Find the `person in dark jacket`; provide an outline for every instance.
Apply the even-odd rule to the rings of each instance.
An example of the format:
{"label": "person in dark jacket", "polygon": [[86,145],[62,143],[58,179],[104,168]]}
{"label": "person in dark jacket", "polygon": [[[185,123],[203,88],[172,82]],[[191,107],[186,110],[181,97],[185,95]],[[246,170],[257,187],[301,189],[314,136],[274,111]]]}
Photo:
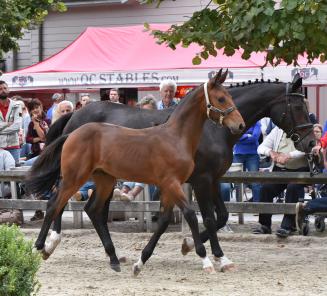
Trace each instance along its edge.
{"label": "person in dark jacket", "polygon": [[[255,125],[251,127],[246,131],[235,145],[234,148],[234,154],[233,163],[243,163],[243,169],[247,171],[259,171],[259,164],[260,160],[257,151],[259,144],[259,140],[261,133],[261,125],[259,120]],[[260,184],[251,184],[252,194],[252,200],[255,202],[259,202],[260,198]]]}

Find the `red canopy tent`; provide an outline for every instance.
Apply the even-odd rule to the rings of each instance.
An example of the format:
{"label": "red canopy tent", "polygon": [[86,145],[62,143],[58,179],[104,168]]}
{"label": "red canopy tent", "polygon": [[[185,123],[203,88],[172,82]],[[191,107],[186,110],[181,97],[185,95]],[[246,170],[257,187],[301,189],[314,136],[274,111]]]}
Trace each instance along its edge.
{"label": "red canopy tent", "polygon": [[[180,85],[201,83],[207,80],[214,71],[220,68],[230,68],[228,82],[235,82],[258,78],[279,78],[286,81],[291,81],[292,77],[299,69],[292,66],[266,67],[262,71],[261,67],[264,63],[265,53],[255,53],[247,60],[242,60],[242,50],[237,50],[233,56],[228,57],[223,54],[223,50],[219,50],[217,57],[210,57],[199,65],[192,65],[192,58],[202,50],[198,45],[193,44],[186,48],[179,46],[173,50],[164,45],[158,45],[154,37],[144,30],[143,24],[136,26],[106,28],[92,27],[88,28],[73,42],[61,51],[47,59],[35,65],[20,70],[5,74],[1,78],[6,81],[12,90],[47,89],[78,89],[93,88],[157,86],[162,79],[170,78],[175,80]],[[317,84],[326,83],[326,67],[316,60],[315,63],[301,72],[309,84]],[[164,24],[151,25],[151,28],[163,30],[169,29],[170,25]],[[307,62],[302,56],[299,60],[300,64],[306,66]]]}
{"label": "red canopy tent", "polygon": [[[153,36],[144,31],[144,25],[137,26],[106,28],[89,27],[78,38],[63,50],[43,61],[32,66],[6,74],[2,77],[8,82],[11,89],[73,88],[89,87],[136,86],[158,85],[161,79],[170,78],[175,79],[178,84],[193,83],[200,83],[208,79],[208,73],[219,68],[229,68],[231,72],[229,79],[233,81],[241,81],[253,78],[260,78],[261,73],[260,66],[264,64],[264,54],[255,54],[248,60],[242,60],[242,51],[236,51],[232,57],[226,57],[221,49],[216,57],[210,57],[199,65],[192,65],[192,58],[201,51],[200,47],[194,44],[186,48],[179,46],[173,50],[164,45],[157,44]],[[167,30],[171,25],[162,24],[150,26],[155,29]]]}

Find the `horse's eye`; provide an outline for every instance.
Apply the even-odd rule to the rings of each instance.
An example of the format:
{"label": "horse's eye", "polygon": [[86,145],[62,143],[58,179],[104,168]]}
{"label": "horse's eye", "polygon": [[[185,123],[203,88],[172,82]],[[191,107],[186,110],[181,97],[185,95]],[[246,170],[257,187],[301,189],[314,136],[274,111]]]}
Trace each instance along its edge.
{"label": "horse's eye", "polygon": [[223,97],[219,97],[218,100],[219,103],[224,103],[225,102],[225,98]]}

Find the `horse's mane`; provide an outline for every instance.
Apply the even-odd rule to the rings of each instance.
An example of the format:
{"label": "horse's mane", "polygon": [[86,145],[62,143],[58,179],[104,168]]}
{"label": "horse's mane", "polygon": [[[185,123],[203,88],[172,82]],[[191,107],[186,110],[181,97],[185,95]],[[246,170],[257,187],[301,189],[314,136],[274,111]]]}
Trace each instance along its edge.
{"label": "horse's mane", "polygon": [[266,82],[264,79],[257,79],[254,81],[249,80],[246,82],[238,82],[235,84],[230,84],[230,86],[225,88],[231,89],[229,88],[232,88],[243,87],[255,84],[261,84],[270,83],[277,84],[281,84],[282,82],[278,81],[280,80],[276,78],[275,81],[271,81],[269,78]]}

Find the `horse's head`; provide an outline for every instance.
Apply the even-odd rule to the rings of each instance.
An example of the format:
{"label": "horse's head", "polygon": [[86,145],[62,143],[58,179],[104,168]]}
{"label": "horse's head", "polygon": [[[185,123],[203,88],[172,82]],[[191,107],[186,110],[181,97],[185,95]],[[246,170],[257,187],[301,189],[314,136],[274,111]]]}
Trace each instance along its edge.
{"label": "horse's head", "polygon": [[245,124],[242,117],[236,107],[229,92],[225,88],[222,84],[225,80],[228,72],[228,70],[222,75],[222,68],[213,78],[211,78],[208,82],[204,84],[204,91],[206,99],[207,108],[207,112],[208,118],[223,125],[228,127],[233,134],[240,134],[245,129]]}
{"label": "horse's head", "polygon": [[275,102],[270,105],[270,116],[275,124],[276,124],[286,132],[288,137],[292,139],[297,149],[301,151],[309,153],[315,144],[315,140],[313,130],[313,126],[310,120],[307,105],[305,101],[304,96],[300,91],[302,84],[302,78],[296,73],[292,83],[286,85],[285,93]]}

